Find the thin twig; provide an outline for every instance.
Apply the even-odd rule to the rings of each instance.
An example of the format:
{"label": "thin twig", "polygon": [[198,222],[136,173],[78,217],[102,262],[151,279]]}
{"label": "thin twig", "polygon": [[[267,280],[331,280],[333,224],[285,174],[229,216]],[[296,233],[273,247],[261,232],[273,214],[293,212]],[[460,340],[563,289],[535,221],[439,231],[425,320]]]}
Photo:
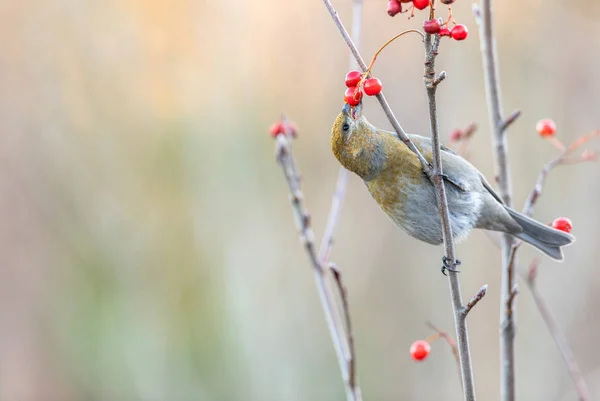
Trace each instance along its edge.
{"label": "thin twig", "polygon": [[[475,123],[471,123],[463,129],[457,129],[456,131],[458,134],[458,139],[453,140],[460,143],[458,148],[457,153],[464,158],[467,159],[469,158],[469,154],[468,149],[471,139],[475,133],[477,129],[477,125]],[[453,139],[451,133],[451,142]]]}
{"label": "thin twig", "polygon": [[347,291],[342,279],[342,275],[340,270],[334,263],[330,263],[329,265],[336,283],[342,304],[346,328],[346,333],[350,357],[348,362],[349,376],[349,383],[350,387],[360,392],[360,388],[358,388],[356,381],[356,355],[354,343],[354,339],[348,300]]}
{"label": "thin twig", "polygon": [[526,200],[525,205],[523,209],[523,213],[528,216],[532,216],[534,211],[534,207],[539,197],[542,193],[545,182],[550,171],[555,167],[563,163],[564,159],[563,157],[564,153],[558,157],[547,163],[542,169],[535,184]]}
{"label": "thin twig", "polygon": [[534,259],[530,265],[528,273],[524,278],[530,290],[540,313],[566,364],[575,386],[580,401],[591,401],[591,395],[572,351],[565,336],[558,326],[542,296],[538,291],[535,282],[537,274],[537,267],[539,264],[539,259]]}
{"label": "thin twig", "polygon": [[300,176],[293,157],[290,135],[278,135],[276,139],[276,153],[277,159],[283,170],[291,196],[291,201],[296,223],[300,237],[313,268],[317,288],[338,361],[345,387],[348,401],[362,401],[360,387],[351,384],[356,382],[349,369],[351,358],[346,350],[348,342],[343,331],[336,322],[336,316],[340,315],[333,295],[325,280],[327,271],[317,253],[314,241],[315,237],[311,225],[310,215],[304,205],[300,182]]}
{"label": "thin twig", "polygon": [[[459,378],[460,379],[461,377],[460,360],[458,348],[453,338],[449,336],[446,332],[442,331],[439,329],[428,320],[426,323],[427,326],[437,333],[438,336],[444,339],[451,348],[454,357],[456,362]],[[461,384],[462,386],[462,379]]]}
{"label": "thin twig", "polygon": [[485,284],[480,289],[465,306],[462,311],[463,315],[467,315],[478,302],[486,295],[488,286],[489,285]]}
{"label": "thin twig", "polygon": [[[423,156],[418,149],[410,139],[396,118],[382,91],[381,93],[376,96],[384,112],[398,136],[418,158],[427,176],[431,178],[433,171],[432,167]],[[360,68],[364,72],[366,72],[368,68],[353,41],[344,26],[330,0],[322,0],[337,27],[341,35],[357,62]]]}
{"label": "thin twig", "polygon": [[560,165],[571,164],[596,160],[595,153],[591,152],[586,156],[586,151],[579,157],[572,157],[572,153],[593,138],[600,135],[600,130],[597,130],[582,136],[566,147],[556,138],[552,137],[547,139],[553,139],[552,143],[559,149],[563,149],[560,155],[546,164],[542,169],[535,184],[530,193],[526,201],[523,209],[523,213],[528,216],[532,216],[534,211],[534,207],[539,197],[541,196],[546,179],[551,170]]}
{"label": "thin twig", "polygon": [[462,302],[460,283],[456,269],[457,264],[455,254],[450,217],[443,178],[443,170],[441,154],[435,95],[437,87],[445,75],[436,76],[435,69],[435,59],[437,55],[440,41],[440,36],[427,34],[425,40],[425,66],[424,81],[428,98],[431,139],[432,137],[433,167],[434,173],[432,179],[435,189],[440,215],[445,253],[445,260],[448,261],[450,267],[448,276],[454,316],[460,360],[461,377],[464,397],[465,401],[472,401],[476,400],[466,321],[466,313],[463,314],[464,308]]}
{"label": "thin twig", "polygon": [[[342,274],[341,270],[330,261],[329,266],[333,274],[338,290],[339,296],[342,302],[343,316],[346,330],[345,335],[345,341],[347,350],[346,357],[348,372],[348,379],[346,385],[347,395],[350,400],[350,394],[354,400],[362,400],[361,390],[358,384],[356,369],[356,356],[353,333],[350,315],[347,291],[343,283]],[[330,257],[331,249],[333,245],[333,236],[339,217],[346,190],[348,179],[348,171],[344,168],[340,166],[325,230],[321,242],[319,253],[319,258],[322,263],[326,263]],[[352,21],[352,39],[358,48],[360,40],[363,9],[363,0],[354,0],[353,4]],[[351,54],[349,61],[350,70],[357,69],[357,62]],[[336,322],[342,318],[341,314],[338,309]]]}
{"label": "thin twig", "polygon": [[348,178],[348,172],[344,167],[340,167],[333,196],[332,197],[331,206],[326,225],[319,249],[319,259],[323,262],[329,260],[331,250],[334,241],[333,236],[339,217],[342,205],[345,195]]}
{"label": "thin twig", "polygon": [[502,131],[506,131],[509,127],[511,125],[521,116],[521,111],[519,110],[515,110],[502,122],[501,129]]}
{"label": "thin twig", "polygon": [[[341,208],[345,195],[348,178],[348,171],[344,167],[340,167],[338,173],[335,190],[332,199],[331,206],[326,225],[319,249],[319,257],[323,263],[329,259],[330,254],[333,243],[333,234],[338,221]],[[363,0],[353,0],[352,23],[352,41],[358,50],[360,46],[361,30],[363,10]],[[349,58],[350,71],[358,68],[358,63],[352,53]]]}
{"label": "thin twig", "polygon": [[[509,171],[507,142],[505,133],[508,125],[503,115],[501,100],[498,66],[496,45],[493,28],[493,21],[492,0],[482,0],[480,9],[473,3],[473,10],[480,29],[481,50],[482,54],[489,115],[493,136],[497,180],[501,197],[507,206],[511,206],[512,201],[510,176]],[[500,337],[501,361],[501,401],[515,401],[515,354],[514,350],[515,324],[514,314],[512,310],[514,303],[513,289],[516,283],[514,272],[515,263],[509,263],[510,255],[513,250],[514,238],[507,234],[502,234],[502,248],[503,266],[502,273]]]}

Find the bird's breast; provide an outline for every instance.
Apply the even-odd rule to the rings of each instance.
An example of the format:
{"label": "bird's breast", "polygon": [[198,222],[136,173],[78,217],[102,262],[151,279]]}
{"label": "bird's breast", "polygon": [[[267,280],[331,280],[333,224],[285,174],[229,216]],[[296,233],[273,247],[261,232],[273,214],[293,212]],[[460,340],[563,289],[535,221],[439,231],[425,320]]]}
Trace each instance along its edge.
{"label": "bird's breast", "polygon": [[420,168],[407,161],[400,161],[392,166],[381,171],[379,175],[366,183],[371,194],[382,209],[394,220],[401,217],[400,214],[403,214],[403,206],[414,197],[419,195],[420,190],[426,190],[422,185],[429,186],[428,180]]}
{"label": "bird's breast", "polygon": [[[375,200],[392,221],[414,237],[432,244],[438,244],[442,242],[442,233],[435,189],[433,185],[421,169],[420,164],[416,170],[410,166],[396,167],[384,170],[374,179],[366,182],[367,187]],[[477,218],[481,205],[480,193],[474,192],[461,192],[451,185],[445,184],[453,232],[457,240],[464,238],[472,228]]]}

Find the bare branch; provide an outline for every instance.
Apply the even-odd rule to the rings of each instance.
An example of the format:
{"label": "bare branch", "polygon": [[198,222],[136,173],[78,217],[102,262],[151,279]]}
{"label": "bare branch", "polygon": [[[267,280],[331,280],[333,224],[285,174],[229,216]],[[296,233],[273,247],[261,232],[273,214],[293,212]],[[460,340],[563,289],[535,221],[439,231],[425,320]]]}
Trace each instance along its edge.
{"label": "bare branch", "polygon": [[[455,357],[458,372],[459,380],[461,377],[460,361],[458,348],[454,339],[445,332],[439,329],[428,320],[425,324],[434,331],[435,331],[437,336],[444,339],[451,348],[453,353],[454,359]],[[428,338],[426,341],[431,342]],[[462,380],[461,383],[462,385]]]}
{"label": "bare branch", "polygon": [[600,130],[596,130],[579,138],[565,148],[563,144],[557,139],[553,137],[547,138],[559,148],[563,150],[559,156],[549,162],[542,168],[535,185],[532,189],[526,201],[523,209],[523,213],[529,216],[533,215],[535,205],[539,197],[541,196],[546,179],[551,170],[560,165],[568,164],[572,164],[591,161],[596,161],[596,153],[585,150],[581,156],[577,157],[572,156],[573,152],[595,137],[600,135]]}
{"label": "bare branch", "polygon": [[331,206],[327,221],[326,227],[322,238],[319,250],[319,258],[323,263],[329,260],[331,250],[334,241],[333,236],[339,217],[342,205],[345,195],[348,178],[348,171],[344,168],[340,166],[335,188],[331,203]]}
{"label": "bare branch", "polygon": [[506,305],[507,310],[511,310],[512,312],[512,305],[514,302],[515,297],[518,295],[518,286],[515,284],[512,289]]}
{"label": "bare branch", "polygon": [[488,286],[487,284],[483,285],[480,289],[467,304],[462,310],[462,314],[466,317],[473,307],[475,307],[478,302],[486,295]]}
{"label": "bare branch", "polygon": [[[473,5],[473,12],[480,29],[481,50],[482,54],[489,114],[493,137],[497,180],[501,197],[509,207],[512,203],[511,186],[508,161],[508,150],[505,132],[509,125],[503,117],[500,89],[496,44],[493,29],[492,0],[481,0],[480,7]],[[514,345],[515,329],[514,314],[512,310],[514,297],[512,290],[515,284],[514,269],[515,263],[509,262],[511,252],[517,252],[513,249],[514,239],[510,235],[504,234],[501,241],[502,247],[503,268],[502,273],[500,338],[501,360],[501,401],[515,401],[515,356]]]}
{"label": "bare branch", "polygon": [[[285,135],[279,135],[276,139],[276,149],[277,159],[283,170],[291,194],[291,200],[297,225],[303,244],[313,268],[316,283],[321,303],[326,319],[344,382],[348,401],[362,401],[362,394],[358,382],[356,372],[356,357],[346,290],[343,284],[340,270],[336,268],[331,268],[341,298],[346,331],[339,327],[339,323],[342,319],[339,306],[335,301],[330,288],[326,282],[326,270],[322,267],[328,261],[333,243],[333,234],[337,224],[347,185],[348,173],[342,166],[339,170],[338,177],[326,226],[319,250],[318,257],[315,250],[314,235],[310,223],[310,216],[302,203],[302,193],[300,187],[300,176],[292,152],[291,137],[287,131]],[[364,71],[364,64],[354,43],[359,43],[362,19],[363,0],[354,0],[352,28],[353,38],[349,38],[345,29],[338,18],[339,25],[352,45],[350,49],[357,57],[350,57],[350,69],[354,69],[357,62]],[[283,127],[287,126],[284,115],[282,119]],[[335,16],[338,14],[331,8]]]}
{"label": "bare branch", "polygon": [[276,142],[276,157],[283,170],[289,188],[291,202],[297,227],[299,231],[300,237],[313,269],[317,288],[322,306],[333,343],[345,386],[348,401],[362,401],[360,388],[356,384],[355,373],[350,371],[350,364],[348,360],[352,360],[354,356],[349,356],[346,348],[350,342],[346,337],[344,331],[338,324],[340,313],[332,293],[326,282],[326,275],[327,271],[324,267],[322,261],[317,255],[314,241],[315,237],[311,225],[310,215],[303,203],[303,195],[301,191],[300,178],[292,152],[291,135],[277,135]]}
{"label": "bare branch", "polygon": [[[382,91],[381,93],[376,96],[384,112],[398,136],[418,158],[424,170],[428,177],[431,177],[433,173],[432,167],[422,155],[415,145],[409,138],[404,130],[396,118]],[[337,27],[341,35],[357,62],[360,68],[364,72],[366,72],[368,68],[353,41],[344,26],[330,0],[322,0]]]}
{"label": "bare branch", "polygon": [[[340,167],[328,217],[325,230],[321,242],[319,250],[319,257],[323,263],[328,260],[330,256],[331,248],[333,244],[333,234],[338,221],[342,203],[345,195],[348,178],[348,172],[344,167]],[[352,21],[352,41],[357,49],[360,47],[361,30],[363,9],[363,0],[354,0],[353,4]],[[355,57],[351,54],[349,58],[349,64],[350,70],[358,69],[358,63]]]}
{"label": "bare branch", "polygon": [[342,279],[342,274],[338,267],[334,263],[330,263],[329,266],[333,274],[339,293],[343,308],[349,352],[349,359],[348,363],[349,377],[348,381],[351,388],[360,393],[360,389],[357,385],[356,374],[356,356],[353,333],[348,300],[347,291]]}
{"label": "bare branch", "polygon": [[456,152],[461,156],[467,160],[469,156],[468,151],[468,147],[470,143],[471,138],[475,133],[477,129],[477,125],[474,123],[470,123],[463,129],[457,129],[451,133],[450,140],[451,141],[459,142],[460,144],[458,149]]}
{"label": "bare branch", "polygon": [[441,71],[437,78],[436,77],[432,83],[433,86],[437,86],[445,79],[447,75],[445,71]]}
{"label": "bare branch", "polygon": [[440,217],[445,248],[445,260],[449,262],[449,271],[448,275],[458,343],[461,377],[465,401],[475,401],[475,392],[466,321],[466,315],[462,314],[463,307],[458,273],[455,268],[457,264],[455,255],[449,211],[443,179],[443,172],[435,96],[437,87],[435,69],[435,60],[440,42],[440,36],[427,34],[425,40],[425,64],[424,81],[428,98],[431,137],[433,149],[433,167],[434,173],[432,178],[435,188]]}
{"label": "bare branch", "polygon": [[572,351],[563,333],[558,326],[548,307],[540,293],[539,293],[535,284],[535,280],[537,275],[537,267],[539,264],[539,259],[534,259],[530,265],[528,273],[524,278],[529,288],[540,313],[566,364],[575,386],[580,401],[591,401],[591,395]]}
{"label": "bare branch", "polygon": [[555,159],[547,163],[542,169],[535,184],[526,200],[525,205],[523,209],[523,213],[528,216],[532,216],[534,211],[534,207],[539,197],[542,193],[545,182],[550,171],[555,167],[563,163],[564,159],[563,154]]}
{"label": "bare branch", "polygon": [[500,129],[505,132],[511,124],[512,125],[521,115],[521,111],[519,110],[515,110],[503,121]]}

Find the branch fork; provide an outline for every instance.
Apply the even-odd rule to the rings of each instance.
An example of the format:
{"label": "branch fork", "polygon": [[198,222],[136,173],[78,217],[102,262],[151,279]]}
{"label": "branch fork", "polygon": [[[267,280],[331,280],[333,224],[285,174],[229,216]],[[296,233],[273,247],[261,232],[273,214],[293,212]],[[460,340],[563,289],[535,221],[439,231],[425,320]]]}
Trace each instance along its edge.
{"label": "branch fork", "polygon": [[[347,292],[343,284],[341,270],[331,263],[327,264],[319,255],[327,253],[332,240],[324,238],[322,249],[318,254],[315,245],[315,237],[311,224],[310,214],[303,204],[300,175],[296,166],[292,151],[292,137],[288,135],[278,135],[276,139],[276,158],[283,170],[290,193],[290,199],[301,241],[313,269],[318,292],[332,339],[346,391],[348,401],[362,401],[361,391],[356,378],[356,361],[347,296]],[[331,272],[335,280],[342,306],[343,312],[339,310],[339,306],[335,299],[335,295],[327,284],[328,272]],[[339,322],[344,322],[346,327],[340,327]],[[325,235],[332,235],[332,230]]]}

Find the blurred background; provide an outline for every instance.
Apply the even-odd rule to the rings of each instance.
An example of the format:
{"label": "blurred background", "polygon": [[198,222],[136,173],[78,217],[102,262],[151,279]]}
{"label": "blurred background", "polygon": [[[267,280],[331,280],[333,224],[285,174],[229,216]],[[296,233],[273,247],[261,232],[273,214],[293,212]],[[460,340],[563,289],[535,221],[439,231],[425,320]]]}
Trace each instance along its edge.
{"label": "blurred background", "polygon": [[[342,106],[343,78],[348,69],[348,51],[320,1],[286,1],[27,0],[0,2],[0,320],[0,399],[4,401],[79,400],[341,400],[346,397],[308,263],[294,228],[286,184],[276,161],[268,127],[284,111],[300,126],[294,152],[303,174],[303,187],[318,238],[323,230],[339,165],[330,152],[330,126]],[[351,175],[331,258],[344,270],[355,329],[360,380],[365,400],[460,400],[461,390],[454,360],[446,344],[436,342],[427,361],[415,364],[407,351],[413,341],[430,335],[426,319],[452,334],[453,324],[447,279],[439,273],[442,250],[413,240],[386,219],[357,177]],[[559,138],[567,143],[600,126],[599,3],[593,1],[543,2],[496,1],[496,17],[505,113],[520,108],[524,113],[510,131],[510,157],[516,206],[522,205],[543,164],[558,153],[534,131],[537,119],[551,117],[557,122]],[[572,218],[577,243],[566,250],[566,262],[560,265],[543,258],[537,284],[568,339],[593,394],[600,397],[600,356],[596,349],[600,329],[599,214],[600,189],[597,163],[562,167],[552,172],[534,215],[544,223],[562,215]],[[466,42],[443,41],[437,65],[449,75],[438,91],[440,123],[445,140],[452,130],[474,122],[480,127],[472,141],[470,160],[493,180],[493,165],[477,30],[468,1],[456,1],[455,19],[471,28]],[[480,400],[499,400],[498,322],[500,281],[499,250],[482,232],[476,232],[458,248],[464,297],[469,297],[486,282],[489,293],[468,318],[476,383]],[[525,400],[571,400],[576,398],[568,373],[526,287],[521,281],[517,337],[519,398]],[[410,132],[427,133],[428,123],[422,79],[422,45],[416,36],[407,36],[385,49],[374,68],[401,123]],[[386,39],[406,28],[419,28],[425,15],[387,17],[385,0],[365,0],[361,50],[367,60]],[[375,125],[390,128],[375,99],[365,101],[365,112]],[[352,0],[338,0],[334,3],[349,26]],[[523,269],[537,253],[523,246],[519,260]]]}

